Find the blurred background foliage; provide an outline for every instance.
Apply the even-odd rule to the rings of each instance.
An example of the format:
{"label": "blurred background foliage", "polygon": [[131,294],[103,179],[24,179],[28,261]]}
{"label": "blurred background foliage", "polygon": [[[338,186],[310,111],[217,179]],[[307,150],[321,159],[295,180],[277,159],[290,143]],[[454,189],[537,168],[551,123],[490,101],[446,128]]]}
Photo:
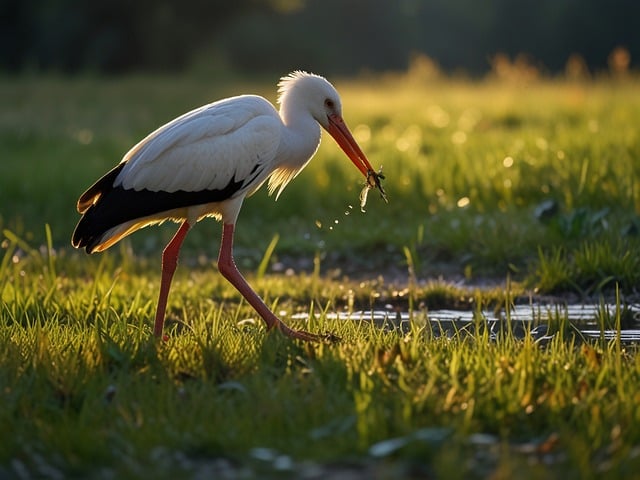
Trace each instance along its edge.
{"label": "blurred background foliage", "polygon": [[[611,68],[611,63],[618,61],[633,67],[634,53],[640,51],[638,25],[640,2],[632,0],[391,0],[95,0],[3,0],[0,4],[0,71],[11,72],[109,73],[185,71],[199,69],[208,73],[230,71],[273,74],[300,68],[318,71],[328,75],[406,69],[416,55],[428,57],[449,74],[461,71],[477,76],[495,68],[496,59],[525,55],[529,63],[548,74],[562,71],[570,64],[593,72]],[[612,58],[611,53],[618,46],[628,55],[623,58]]]}

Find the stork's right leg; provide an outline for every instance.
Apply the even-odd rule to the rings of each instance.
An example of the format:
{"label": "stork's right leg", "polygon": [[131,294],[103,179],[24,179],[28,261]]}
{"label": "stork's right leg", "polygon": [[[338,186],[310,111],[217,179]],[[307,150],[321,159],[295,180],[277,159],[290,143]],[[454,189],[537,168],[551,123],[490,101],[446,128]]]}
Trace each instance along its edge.
{"label": "stork's right leg", "polygon": [[173,276],[177,267],[179,251],[185,237],[191,227],[189,223],[184,221],[172,239],[165,248],[162,255],[162,273],[160,290],[154,326],[154,337],[161,337],[164,324],[167,300]]}
{"label": "stork's right leg", "polygon": [[270,310],[259,296],[248,284],[236,267],[233,257],[233,241],[234,225],[230,223],[224,223],[222,238],[218,260],[218,267],[221,274],[236,288],[263,319],[267,325],[267,329],[278,328],[281,332],[290,337],[308,341],[321,341],[322,337],[305,331],[295,330],[289,327],[285,324]]}

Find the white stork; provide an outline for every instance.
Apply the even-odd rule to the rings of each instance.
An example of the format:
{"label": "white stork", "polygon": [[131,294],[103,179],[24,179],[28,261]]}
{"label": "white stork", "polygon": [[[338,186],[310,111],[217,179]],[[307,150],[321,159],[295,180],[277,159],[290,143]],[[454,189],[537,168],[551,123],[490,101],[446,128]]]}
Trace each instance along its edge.
{"label": "white stork", "polygon": [[378,188],[385,199],[384,191],[380,184],[381,174],[375,172],[354,139],[342,118],[341,100],[335,88],[325,79],[316,75],[298,71],[280,79],[279,88],[279,112],[264,98],[253,95],[243,95],[221,100],[188,112],[154,131],[132,148],[118,165],[93,184],[78,200],[77,209],[82,216],[72,236],[72,245],[89,253],[103,251],[133,232],[145,226],[171,220],[182,224],[163,252],[161,285],[154,326],[154,336],[162,336],[167,299],[182,242],[191,227],[202,218],[212,216],[224,223],[218,261],[219,272],[230,281],[264,320],[268,329],[276,327],[288,336],[305,340],[318,340],[320,336],[289,328],[270,310],[238,271],[233,258],[233,236],[235,224],[244,199],[253,193],[268,179],[269,194],[277,192],[276,199],[285,187],[304,167],[315,153],[320,143],[321,126],[329,132],[367,180],[366,188]]}

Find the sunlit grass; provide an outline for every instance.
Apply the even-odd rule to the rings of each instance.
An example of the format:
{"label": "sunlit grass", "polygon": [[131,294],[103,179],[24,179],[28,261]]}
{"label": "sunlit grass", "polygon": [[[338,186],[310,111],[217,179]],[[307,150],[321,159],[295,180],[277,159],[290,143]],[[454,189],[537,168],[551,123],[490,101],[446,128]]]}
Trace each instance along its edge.
{"label": "sunlit grass", "polygon": [[[297,344],[277,334],[266,334],[256,316],[214,272],[197,272],[178,278],[168,327],[169,341],[157,343],[150,334],[157,281],[124,268],[114,275],[105,263],[87,263],[68,277],[60,272],[53,276],[46,254],[36,253],[3,265],[0,357],[3,406],[0,423],[12,438],[0,445],[0,464],[5,472],[28,471],[35,475],[52,471],[107,476],[194,474],[203,462],[214,468],[217,461],[229,460],[237,471],[278,472],[277,465],[257,459],[252,449],[266,448],[288,458],[292,469],[302,471],[306,462],[318,462],[328,475],[336,458],[383,465],[397,473],[415,469],[456,477],[477,476],[506,469],[521,478],[559,477],[562,472],[589,477],[595,470],[617,475],[638,467],[638,457],[632,453],[640,441],[637,387],[640,375],[636,351],[615,341],[581,345],[561,334],[543,346],[528,336],[520,338],[507,334],[492,342],[486,329],[473,336],[436,337],[418,325],[406,333],[382,330],[369,322],[331,320],[321,315],[307,326],[315,331],[331,331],[343,338],[337,345]],[[303,277],[290,280],[315,299],[310,303],[340,305],[346,288],[359,298],[358,285],[324,280],[320,293],[305,285]],[[269,283],[267,277],[255,284],[271,299],[279,297],[284,279]],[[291,312],[309,301],[282,300],[283,312]],[[442,286],[432,285],[417,294],[451,295]],[[72,259],[56,259],[55,269],[62,272]],[[384,284],[373,288],[384,292]]]}
{"label": "sunlit grass", "polygon": [[[296,343],[276,333],[266,334],[254,311],[241,301],[236,291],[209,267],[178,270],[167,326],[168,341],[159,343],[150,335],[159,279],[132,261],[114,265],[115,254],[80,262],[76,256],[56,255],[50,246],[34,251],[21,239],[8,232],[1,267],[0,379],[4,407],[0,412],[0,424],[13,440],[0,445],[0,463],[5,472],[60,472],[118,477],[196,475],[201,467],[217,473],[219,467],[269,476],[313,467],[331,475],[338,459],[350,459],[364,471],[371,465],[387,468],[394,477],[411,471],[432,472],[448,477],[482,476],[507,470],[520,478],[549,478],[566,474],[588,476],[595,470],[617,475],[639,467],[633,448],[640,442],[637,389],[640,373],[635,347],[624,346],[617,340],[581,344],[575,336],[558,334],[547,344],[505,333],[493,339],[486,328],[440,337],[419,321],[406,331],[381,329],[372,322],[335,320],[323,314],[390,302],[406,307],[409,295],[423,303],[417,309],[456,305],[470,309],[507,306],[523,291],[518,285],[473,291],[442,282],[414,283],[402,289],[378,279],[364,282],[301,275],[249,277],[256,288],[290,325],[338,335],[343,341],[333,345]],[[290,318],[293,313],[312,313],[308,326]],[[620,316],[613,319],[605,328],[620,328]],[[275,458],[288,458],[282,473]]]}
{"label": "sunlit grass", "polygon": [[[636,300],[640,257],[638,219],[640,97],[636,80],[583,83],[553,81],[525,84],[429,80],[406,77],[334,82],[343,94],[345,117],[375,167],[384,166],[389,206],[372,192],[364,215],[357,206],[363,179],[328,138],[315,159],[275,203],[262,192],[247,200],[239,219],[236,259],[266,303],[293,326],[342,337],[336,345],[305,345],[265,332],[255,313],[215,270],[220,228],[213,220],[200,223],[187,239],[169,300],[166,343],[152,340],[151,327],[159,286],[160,250],[176,229],[170,224],[142,231],[105,254],[89,256],[69,248],[69,236],[78,217],[74,208],[78,195],[144,134],[186,110],[223,96],[252,91],[275,98],[275,85],[207,82],[195,78],[61,79],[1,79],[0,245],[0,429],[12,434],[0,444],[0,476],[191,477],[242,476],[302,476],[319,468],[324,478],[351,465],[364,475],[374,470],[390,477],[592,478],[602,475],[625,478],[640,469],[639,361],[635,347],[603,339],[587,342],[570,330],[561,307],[547,315],[551,340],[536,342],[533,336],[491,335],[486,327],[442,337],[423,320],[436,308],[505,309],[538,293],[573,293],[596,302],[607,296],[623,305]],[[338,320],[329,315],[378,308],[414,314],[408,330],[383,329],[366,319]],[[599,327],[615,330],[634,321],[603,308]]]}
{"label": "sunlit grass", "polygon": [[[415,245],[420,275],[437,273],[430,267],[444,262],[472,276],[518,274],[523,278],[536,269],[539,247],[546,251],[559,247],[579,250],[583,241],[608,241],[619,236],[630,252],[638,252],[638,163],[634,157],[640,148],[637,130],[640,97],[636,81],[552,82],[522,84],[491,81],[473,83],[446,79],[419,81],[409,76],[352,81],[334,81],[343,95],[345,117],[374,166],[385,168],[390,205],[372,194],[365,214],[358,211],[358,196],[363,179],[328,137],[316,157],[276,203],[263,190],[245,202],[237,232],[238,262],[246,268],[257,268],[270,239],[280,235],[273,259],[320,255],[325,266],[344,265],[343,258],[355,259],[350,274],[404,265],[404,248]],[[275,85],[206,82],[201,79],[138,77],[122,80],[33,78],[1,80],[3,109],[0,126],[3,149],[0,225],[37,244],[46,242],[40,233],[45,222],[51,225],[55,249],[66,247],[77,216],[73,208],[80,192],[121,158],[128,148],[148,132],[186,110],[221,97],[249,91],[275,99]],[[185,247],[197,256],[216,257],[220,226],[207,220],[191,232]],[[176,228],[170,225],[132,236],[134,253],[156,256]],[[422,232],[422,241],[416,245],[417,232]],[[549,206],[539,217],[541,205]]]}
{"label": "sunlit grass", "polygon": [[561,291],[571,290],[578,291],[586,297],[591,294],[609,289],[616,285],[620,286],[626,291],[630,291],[640,282],[640,266],[638,262],[638,258],[626,242],[604,242],[600,243],[592,241],[583,243],[576,249],[568,252],[561,248],[556,248],[548,253],[541,252],[539,261],[534,276],[534,280],[539,288],[544,291]]}

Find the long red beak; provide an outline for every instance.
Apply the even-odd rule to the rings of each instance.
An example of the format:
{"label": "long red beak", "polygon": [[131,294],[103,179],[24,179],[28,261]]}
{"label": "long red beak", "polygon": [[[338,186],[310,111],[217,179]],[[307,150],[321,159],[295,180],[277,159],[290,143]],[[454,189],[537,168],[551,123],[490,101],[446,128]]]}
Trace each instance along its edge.
{"label": "long red beak", "polygon": [[368,160],[353,137],[350,131],[342,118],[336,114],[328,115],[329,125],[327,130],[354,164],[362,173],[368,179],[370,172],[374,172],[373,168]]}

